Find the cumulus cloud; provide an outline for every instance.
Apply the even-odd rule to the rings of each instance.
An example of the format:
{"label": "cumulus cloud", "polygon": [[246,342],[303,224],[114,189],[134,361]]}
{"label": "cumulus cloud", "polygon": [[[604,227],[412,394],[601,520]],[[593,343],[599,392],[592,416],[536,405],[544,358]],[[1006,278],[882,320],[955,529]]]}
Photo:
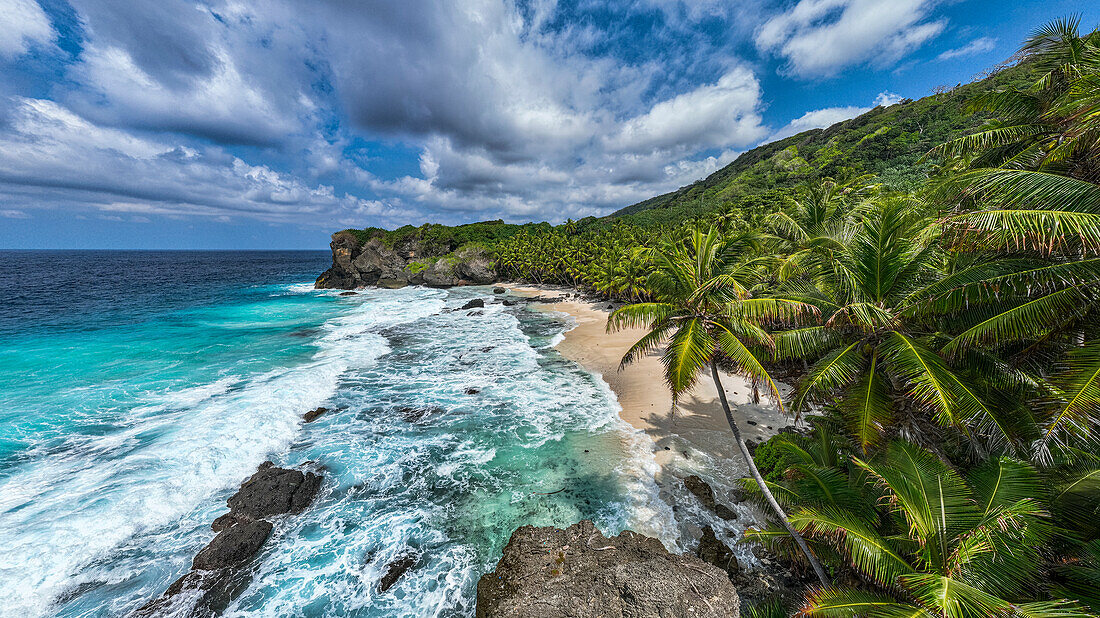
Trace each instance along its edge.
{"label": "cumulus cloud", "polygon": [[[472,219],[553,220],[605,213],[704,177],[774,132],[762,119],[764,92],[750,62],[737,56],[735,37],[754,37],[761,48],[789,59],[791,70],[831,70],[867,56],[890,57],[918,45],[940,26],[926,17],[931,1],[807,0],[769,20],[762,0],[734,3],[715,0],[638,0],[606,6],[545,0],[390,1],[317,0],[306,10],[295,0],[256,3],[233,0],[69,0],[77,24],[47,88],[3,90],[20,95],[0,103],[7,119],[0,118],[0,209],[32,213],[34,208],[69,205],[116,217],[191,216],[307,222],[321,227],[467,221]],[[36,16],[0,32],[0,56],[17,54],[56,37],[47,15],[32,0],[0,0]],[[864,107],[816,109],[779,131],[792,133],[857,115]]]}
{"label": "cumulus cloud", "polygon": [[55,37],[55,33],[46,14],[36,0],[0,0],[0,58],[13,59],[27,52],[33,44],[50,43]]}
{"label": "cumulus cloud", "polygon": [[761,91],[759,83],[752,71],[739,67],[722,76],[715,84],[709,84],[656,104],[646,113],[623,123],[616,133],[606,141],[615,150],[626,151],[678,149],[687,146],[694,149],[749,143],[760,138],[765,131],[758,110],[760,103]]}
{"label": "cumulus cloud", "polygon": [[350,213],[362,216],[401,218],[402,213],[382,203],[337,193],[331,186],[311,185],[262,165],[252,165],[215,147],[198,150],[134,136],[114,128],[97,126],[52,101],[25,98],[17,100],[7,119],[8,130],[0,136],[0,185],[12,200],[33,187],[33,197],[26,200],[32,205],[77,205],[97,211],[124,212],[131,215],[241,216],[274,221],[325,224],[326,219]]}
{"label": "cumulus cloud", "polygon": [[830,76],[846,66],[868,64],[882,64],[892,62],[939,34],[945,26],[944,21],[929,21],[928,16],[936,0],[801,0],[789,10],[766,21],[756,32],[756,46],[763,51],[773,53],[787,60],[787,69],[793,74],[804,77]]}
{"label": "cumulus cloud", "polygon": [[991,51],[995,48],[997,39],[989,37],[981,37],[973,40],[961,47],[947,50],[938,55],[937,59],[941,61],[949,60],[961,57],[980,54]]}
{"label": "cumulus cloud", "polygon": [[883,92],[878,95],[870,106],[847,106],[824,108],[807,112],[800,117],[793,120],[770,137],[768,141],[776,141],[809,130],[817,128],[826,128],[835,124],[858,116],[878,106],[888,106],[898,103],[902,98],[898,95],[887,92]]}

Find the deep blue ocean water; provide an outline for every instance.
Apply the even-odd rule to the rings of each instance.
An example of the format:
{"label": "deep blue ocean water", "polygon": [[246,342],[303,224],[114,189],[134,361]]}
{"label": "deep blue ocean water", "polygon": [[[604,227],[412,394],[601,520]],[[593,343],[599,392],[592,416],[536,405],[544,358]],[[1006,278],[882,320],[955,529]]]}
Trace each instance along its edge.
{"label": "deep blue ocean water", "polygon": [[[588,517],[610,533],[629,527],[676,542],[676,526],[653,481],[652,443],[619,420],[615,398],[601,380],[560,357],[550,344],[570,325],[563,316],[489,303],[480,317],[454,310],[472,297],[492,297],[488,288],[372,290],[348,297],[312,289],[312,279],[329,265],[329,252],[0,252],[0,555],[0,607],[13,616],[123,616],[158,595],[188,569],[193,555],[214,536],[208,524],[226,510],[225,501],[262,461],[324,469],[321,495],[302,516],[281,520],[255,562],[251,584],[226,612],[228,616],[471,616],[477,577],[494,565],[510,532],[520,524],[566,525]],[[375,589],[386,563],[407,551],[419,556],[415,567],[385,595]],[[302,414],[321,405],[333,410],[309,425],[301,421]]]}

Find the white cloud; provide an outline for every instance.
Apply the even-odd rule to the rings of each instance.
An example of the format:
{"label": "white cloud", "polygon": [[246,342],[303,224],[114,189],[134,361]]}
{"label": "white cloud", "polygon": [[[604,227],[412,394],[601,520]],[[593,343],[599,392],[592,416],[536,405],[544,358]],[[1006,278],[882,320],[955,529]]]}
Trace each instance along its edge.
{"label": "white cloud", "polygon": [[824,108],[807,112],[800,117],[793,120],[767,139],[769,142],[779,140],[809,130],[817,128],[826,128],[835,124],[858,116],[878,106],[889,106],[897,103],[903,98],[898,95],[886,91],[878,94],[871,105],[866,107],[856,106],[847,106]]}
{"label": "white cloud", "polygon": [[14,58],[28,52],[32,44],[44,44],[54,40],[55,33],[46,14],[34,0],[0,0],[0,57]]}
{"label": "white cloud", "polygon": [[788,71],[803,77],[830,76],[846,66],[866,64],[883,65],[894,61],[940,33],[946,24],[942,21],[927,21],[928,14],[937,0],[801,0],[787,11],[768,20],[756,31],[756,45],[762,51],[774,53],[786,59]]}
{"label": "white cloud", "polygon": [[125,213],[134,217],[153,215],[218,217],[231,215],[278,222],[292,222],[327,227],[331,219],[342,216],[397,218],[410,214],[383,202],[337,194],[331,186],[309,185],[294,176],[283,174],[263,165],[253,165],[216,148],[198,150],[133,136],[121,130],[97,126],[52,101],[24,98],[15,100],[6,132],[0,133],[0,191],[10,204],[14,196],[31,186],[39,191],[19,209],[56,206],[79,207],[102,212]]}
{"label": "white cloud", "polygon": [[749,143],[758,139],[765,133],[758,110],[761,94],[759,82],[749,69],[738,67],[725,74],[714,84],[703,85],[694,90],[655,104],[647,113],[624,122],[616,133],[608,138],[607,142],[612,149],[622,151],[638,151],[707,148]]}
{"label": "white cloud", "polygon": [[31,218],[29,214],[22,210],[14,209],[0,209],[0,217],[15,219],[24,219]]}
{"label": "white cloud", "polygon": [[937,59],[943,61],[966,56],[979,54],[991,51],[995,48],[997,39],[988,37],[981,37],[971,41],[965,45],[958,48],[947,50],[938,55]]}

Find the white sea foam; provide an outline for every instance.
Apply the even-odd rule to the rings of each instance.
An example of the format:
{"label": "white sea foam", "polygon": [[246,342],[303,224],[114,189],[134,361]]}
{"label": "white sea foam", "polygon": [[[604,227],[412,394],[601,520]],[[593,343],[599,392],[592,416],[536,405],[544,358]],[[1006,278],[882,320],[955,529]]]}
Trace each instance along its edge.
{"label": "white sea foam", "polygon": [[[255,577],[225,616],[295,616],[304,614],[394,616],[471,615],[476,578],[497,559],[485,547],[499,547],[517,524],[564,525],[589,516],[609,533],[628,527],[675,545],[679,529],[654,480],[656,469],[650,438],[621,421],[611,389],[548,352],[534,349],[512,310],[490,303],[478,317],[463,311],[439,312],[462,305],[464,292],[408,289],[361,292],[351,303],[322,303],[340,314],[317,328],[316,352],[309,361],[252,375],[226,376],[210,383],[164,393],[132,409],[122,431],[89,439],[84,449],[22,464],[0,483],[0,604],[19,615],[49,615],[53,599],[83,583],[112,582],[118,596],[104,601],[106,615],[125,614],[158,593],[187,568],[195,551],[212,536],[207,524],[224,510],[224,497],[266,457],[289,464],[316,459],[328,468],[322,493],[306,513],[280,522],[255,563]],[[388,564],[408,550],[418,552],[417,564],[389,592],[379,595],[376,583]],[[335,409],[303,429],[300,414],[321,404]],[[426,409],[426,418],[408,420],[402,408]]]}
{"label": "white sea foam", "polygon": [[[166,394],[131,411],[140,420],[119,432],[90,438],[82,448],[22,464],[0,481],[0,577],[0,604],[15,615],[46,615],[57,595],[81,583],[105,576],[89,565],[117,550],[136,535],[151,533],[188,515],[253,472],[264,459],[287,448],[298,431],[303,411],[323,404],[335,394],[340,375],[350,368],[368,364],[389,350],[383,338],[372,330],[396,317],[363,304],[355,313],[329,321],[312,360],[294,367],[278,368],[242,379],[231,377]],[[138,434],[157,436],[143,443]]]}

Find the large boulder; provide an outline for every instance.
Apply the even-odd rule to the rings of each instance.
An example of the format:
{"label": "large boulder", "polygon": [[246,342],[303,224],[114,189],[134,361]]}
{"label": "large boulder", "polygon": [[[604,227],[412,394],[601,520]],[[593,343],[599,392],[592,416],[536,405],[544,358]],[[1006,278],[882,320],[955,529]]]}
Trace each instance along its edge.
{"label": "large boulder", "polygon": [[741,573],[740,565],[735,555],[729,547],[716,536],[712,527],[708,525],[703,528],[703,533],[696,554],[699,558],[724,570],[732,580],[736,581],[736,579]]}
{"label": "large boulder", "polygon": [[690,475],[684,478],[685,487],[708,509],[723,519],[728,520],[736,519],[736,514],[727,506],[717,502],[713,488],[697,475]]}
{"label": "large boulder", "polygon": [[627,531],[608,539],[589,521],[582,521],[565,529],[524,526],[513,533],[495,570],[482,576],[477,585],[476,618],[694,618],[708,616],[739,617],[739,595],[724,571],[693,556],[670,554],[658,540]]}
{"label": "large boulder", "polygon": [[301,513],[312,501],[320,488],[322,479],[320,475],[298,470],[279,468],[268,460],[262,464],[254,475],[242,484],[238,492],[227,500],[230,511],[215,520],[210,527],[219,534],[194,556],[191,570],[170,585],[164,594],[141,607],[131,616],[135,618],[179,614],[193,616],[217,615],[246,586],[250,578],[250,571],[247,567],[255,554],[261,549],[273,530],[271,519],[277,516]]}

